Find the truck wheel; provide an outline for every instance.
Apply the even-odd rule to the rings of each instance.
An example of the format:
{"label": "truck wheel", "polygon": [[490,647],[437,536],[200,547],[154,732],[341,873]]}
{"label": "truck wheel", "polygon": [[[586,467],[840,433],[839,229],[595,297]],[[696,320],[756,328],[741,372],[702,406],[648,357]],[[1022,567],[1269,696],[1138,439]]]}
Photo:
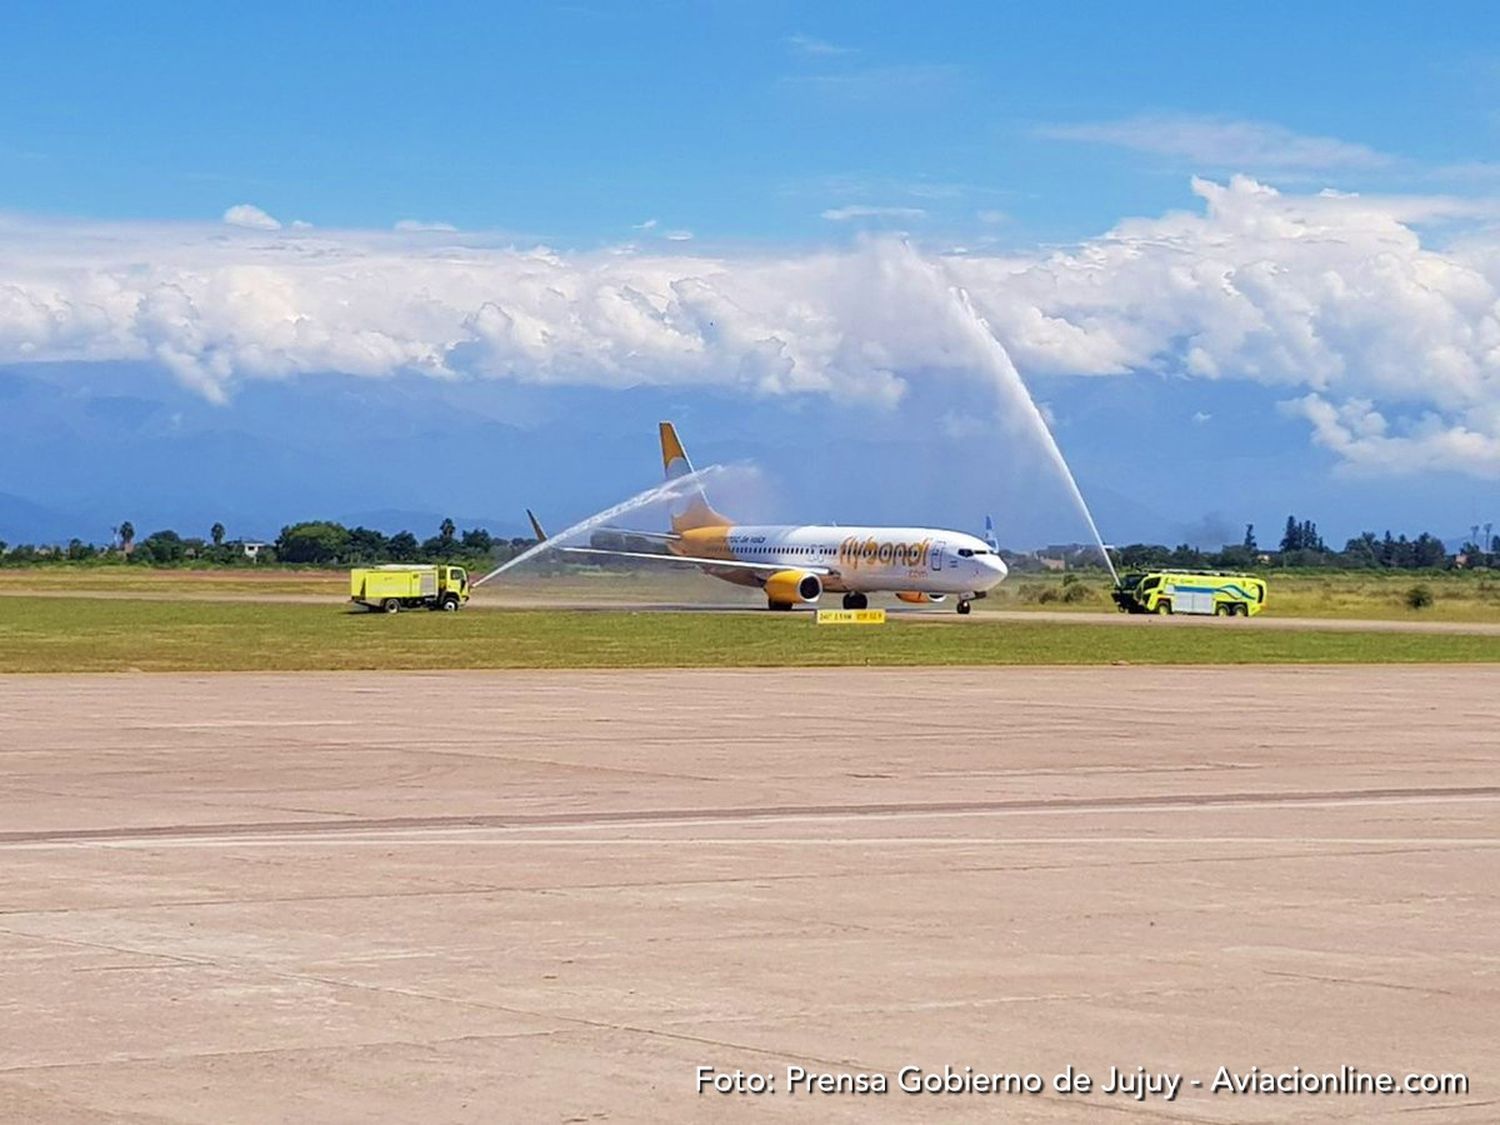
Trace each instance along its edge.
{"label": "truck wheel", "polygon": [[387,598],[382,604],[383,611],[388,614],[395,614],[401,609],[400,601],[395,598]]}
{"label": "truck wheel", "polygon": [[442,610],[446,612],[454,612],[458,610],[460,606],[458,597],[450,594],[444,597],[441,606]]}
{"label": "truck wheel", "polygon": [[1171,599],[1162,599],[1157,603],[1156,612],[1159,615],[1171,615],[1173,611]]}

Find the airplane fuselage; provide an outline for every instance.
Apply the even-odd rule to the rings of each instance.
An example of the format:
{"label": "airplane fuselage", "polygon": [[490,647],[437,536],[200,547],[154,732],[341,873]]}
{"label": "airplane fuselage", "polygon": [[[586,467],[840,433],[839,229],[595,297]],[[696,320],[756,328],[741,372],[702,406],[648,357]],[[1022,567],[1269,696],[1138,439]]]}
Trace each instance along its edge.
{"label": "airplane fuselage", "polygon": [[[833,592],[903,592],[958,596],[982,594],[1002,582],[1008,573],[1004,562],[984,540],[961,532],[933,528],[820,525],[729,525],[685,530],[670,546],[672,553],[700,558],[785,566],[786,571],[805,570],[820,575],[824,589]],[[764,576],[738,569],[716,570],[706,563],[703,569],[716,576],[741,585],[761,585]]]}

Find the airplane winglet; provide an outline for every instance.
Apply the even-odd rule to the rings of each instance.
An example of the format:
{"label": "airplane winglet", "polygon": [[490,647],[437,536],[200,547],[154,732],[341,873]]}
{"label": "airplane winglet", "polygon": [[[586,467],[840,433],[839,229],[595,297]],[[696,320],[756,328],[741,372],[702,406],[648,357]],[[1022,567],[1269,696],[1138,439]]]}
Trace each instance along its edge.
{"label": "airplane winglet", "polygon": [[545,541],[548,537],[537,518],[528,507],[526,512],[536,539],[539,543]]}

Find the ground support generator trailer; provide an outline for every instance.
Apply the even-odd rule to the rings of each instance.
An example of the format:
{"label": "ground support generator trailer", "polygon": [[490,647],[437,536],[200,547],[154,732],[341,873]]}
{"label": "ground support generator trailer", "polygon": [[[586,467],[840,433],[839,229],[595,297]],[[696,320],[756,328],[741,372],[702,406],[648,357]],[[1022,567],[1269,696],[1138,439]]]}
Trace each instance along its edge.
{"label": "ground support generator trailer", "polygon": [[352,570],[350,576],[350,600],[371,610],[395,613],[403,609],[422,609],[456,611],[469,600],[470,587],[465,570],[461,567],[445,565],[387,565]]}
{"label": "ground support generator trailer", "polygon": [[1132,573],[1122,576],[1111,597],[1122,612],[1141,614],[1176,614],[1230,616],[1252,616],[1265,608],[1266,584],[1264,580],[1248,575],[1209,571],[1174,571]]}

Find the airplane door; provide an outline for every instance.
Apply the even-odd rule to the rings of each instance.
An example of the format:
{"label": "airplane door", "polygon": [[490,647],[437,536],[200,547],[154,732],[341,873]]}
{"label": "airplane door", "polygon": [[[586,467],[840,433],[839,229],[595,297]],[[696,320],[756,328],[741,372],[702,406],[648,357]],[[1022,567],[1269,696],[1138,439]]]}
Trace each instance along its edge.
{"label": "airplane door", "polygon": [[932,573],[938,573],[943,569],[946,546],[945,541],[936,541],[933,546],[930,557],[930,565]]}

